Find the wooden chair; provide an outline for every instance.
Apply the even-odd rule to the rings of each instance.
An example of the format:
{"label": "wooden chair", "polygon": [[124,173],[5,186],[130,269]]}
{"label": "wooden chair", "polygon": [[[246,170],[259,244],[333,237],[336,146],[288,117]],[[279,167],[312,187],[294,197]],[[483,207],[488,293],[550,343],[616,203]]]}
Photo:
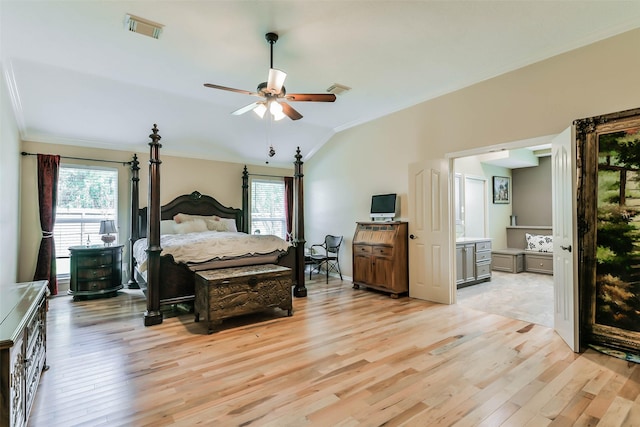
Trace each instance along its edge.
{"label": "wooden chair", "polygon": [[[324,265],[326,272],[326,282],[327,284],[330,270],[337,272],[340,276],[341,281],[342,278],[339,262],[339,250],[344,236],[327,235],[325,238],[324,243],[320,244],[315,244],[311,246],[311,253],[310,257],[313,261],[315,265],[310,272],[310,278],[313,271],[319,271]],[[321,248],[320,253],[314,253],[314,247]]]}

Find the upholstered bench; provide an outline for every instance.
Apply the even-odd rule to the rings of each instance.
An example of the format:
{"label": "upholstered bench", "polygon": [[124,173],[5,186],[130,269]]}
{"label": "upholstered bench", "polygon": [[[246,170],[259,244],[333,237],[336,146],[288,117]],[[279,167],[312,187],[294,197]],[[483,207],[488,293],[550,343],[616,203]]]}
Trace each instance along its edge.
{"label": "upholstered bench", "polygon": [[492,270],[514,273],[519,273],[524,271],[524,258],[525,250],[514,248],[505,248],[507,249],[492,250]]}

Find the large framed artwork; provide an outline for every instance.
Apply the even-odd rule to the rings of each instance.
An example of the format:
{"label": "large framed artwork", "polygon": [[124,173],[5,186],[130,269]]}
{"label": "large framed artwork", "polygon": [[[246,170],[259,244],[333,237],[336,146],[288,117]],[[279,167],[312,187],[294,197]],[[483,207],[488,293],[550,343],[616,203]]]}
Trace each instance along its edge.
{"label": "large framed artwork", "polygon": [[640,109],[636,109],[575,121],[577,163],[578,271],[580,294],[581,344],[597,344],[635,352],[640,350]]}
{"label": "large framed artwork", "polygon": [[493,204],[508,204],[510,201],[510,177],[493,176]]}

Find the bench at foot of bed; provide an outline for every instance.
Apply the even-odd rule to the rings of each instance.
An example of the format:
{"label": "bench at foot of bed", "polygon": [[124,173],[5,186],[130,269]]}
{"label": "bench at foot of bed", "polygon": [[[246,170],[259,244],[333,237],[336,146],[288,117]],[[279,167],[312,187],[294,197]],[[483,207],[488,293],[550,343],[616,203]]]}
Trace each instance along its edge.
{"label": "bench at foot of bed", "polygon": [[212,333],[215,326],[220,324],[223,319],[235,316],[257,312],[273,307],[287,311],[287,315],[292,316],[292,279],[291,269],[273,264],[266,264],[202,271],[197,272],[195,284],[195,300],[194,309],[196,322],[202,320],[207,322],[208,333]]}

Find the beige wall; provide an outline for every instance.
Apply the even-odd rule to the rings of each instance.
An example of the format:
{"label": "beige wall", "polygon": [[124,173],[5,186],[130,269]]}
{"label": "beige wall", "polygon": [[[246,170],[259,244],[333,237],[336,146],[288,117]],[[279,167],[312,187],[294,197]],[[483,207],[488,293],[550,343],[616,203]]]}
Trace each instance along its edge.
{"label": "beige wall", "polygon": [[0,160],[0,235],[3,239],[2,252],[0,259],[0,283],[14,283],[17,279],[17,264],[20,222],[19,215],[19,204],[15,201],[19,200],[20,182],[18,178],[20,171],[20,140],[6,85],[5,79],[0,79],[0,150],[2,154]]}
{"label": "beige wall", "polygon": [[535,167],[516,169],[513,172],[512,189],[513,187],[513,214],[517,216],[517,221],[518,225],[545,226],[552,226],[552,177],[551,156],[539,158],[539,165]]}
{"label": "beige wall", "polygon": [[[160,170],[161,182],[161,204],[165,204],[180,195],[190,193],[195,190],[214,197],[225,206],[241,208],[242,164],[166,156],[159,156],[162,162]],[[35,269],[38,249],[41,237],[39,222],[37,192],[37,165],[35,155],[22,158],[22,165],[20,202],[22,215],[21,237],[20,241],[18,275],[20,281],[30,280]],[[119,232],[118,241],[125,244],[125,260],[129,258],[126,244],[129,238],[130,222],[130,167],[117,164],[66,159],[63,158],[61,163],[116,167],[119,172],[118,228]],[[132,159],[133,153],[128,152],[29,142],[22,142],[23,151],[33,153],[56,154],[63,156],[110,160],[126,162]],[[140,207],[147,206],[148,172],[148,152],[137,153],[140,164]],[[292,169],[267,168],[262,166],[248,166],[249,173],[266,173],[274,175],[292,175]]]}
{"label": "beige wall", "polygon": [[357,220],[366,220],[371,193],[396,192],[402,196],[402,217],[407,217],[408,165],[413,162],[441,158],[450,153],[555,134],[570,126],[574,119],[640,107],[640,87],[638,83],[640,30],[635,30],[486,81],[337,134],[305,164],[306,241],[319,241],[326,233],[343,234],[348,238],[341,254],[341,265],[345,274],[351,275],[351,240]]}

